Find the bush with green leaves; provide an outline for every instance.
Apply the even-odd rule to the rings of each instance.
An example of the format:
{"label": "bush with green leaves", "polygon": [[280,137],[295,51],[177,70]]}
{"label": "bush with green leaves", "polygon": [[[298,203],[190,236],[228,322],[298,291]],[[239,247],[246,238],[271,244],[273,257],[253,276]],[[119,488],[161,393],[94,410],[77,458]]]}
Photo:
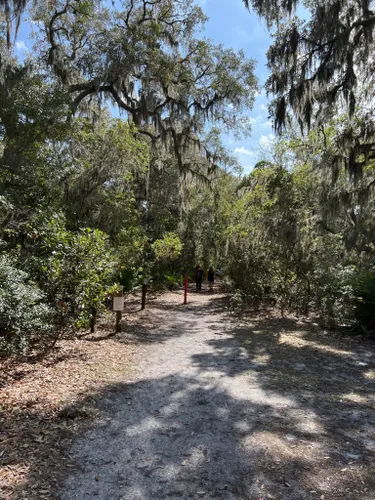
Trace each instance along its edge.
{"label": "bush with green leaves", "polygon": [[315,197],[315,190],[319,180],[308,168],[289,169],[278,165],[258,165],[242,182],[237,201],[230,208],[230,224],[227,229],[228,241],[227,268],[228,274],[236,289],[240,291],[243,300],[249,300],[255,303],[271,303],[283,310],[292,310],[302,314],[313,312],[319,315],[325,326],[333,327],[342,322],[351,312],[352,282],[356,271],[353,263],[357,263],[356,253],[348,251],[343,235],[333,224],[340,225],[340,219],[329,222],[336,230],[326,231],[322,227],[323,215],[316,216],[321,207]]}
{"label": "bush with green leaves", "polygon": [[108,237],[103,232],[86,228],[74,233],[61,228],[57,220],[50,223],[57,225],[57,230],[51,234],[46,244],[51,250],[43,268],[46,277],[49,296],[61,309],[61,313],[73,326],[78,328],[87,326],[93,314],[103,309],[106,297],[114,292],[117,286],[114,282],[114,273],[117,263],[108,243]]}
{"label": "bush with green leaves", "polygon": [[167,232],[162,239],[157,239],[152,245],[153,255],[154,253],[155,264],[152,271],[152,275],[155,281],[159,281],[161,283],[165,283],[168,288],[173,289],[173,287],[177,285],[178,280],[176,276],[176,263],[180,257],[183,249],[183,244],[177,234],[172,232]]}
{"label": "bush with green leaves", "polygon": [[183,245],[178,235],[172,232],[169,232],[161,239],[156,240],[153,244],[152,247],[155,253],[156,261],[166,263],[175,261],[181,254],[183,247]]}
{"label": "bush with green leaves", "polygon": [[54,310],[45,303],[46,298],[44,293],[39,289],[37,285],[29,280],[28,274],[22,271],[15,266],[13,261],[7,255],[0,255],[0,351],[2,354],[17,353],[21,353],[25,354],[28,350],[31,338],[38,337],[42,342],[49,342],[54,331]]}
{"label": "bush with green leaves", "polygon": [[164,276],[164,282],[167,288],[170,290],[178,289],[182,284],[182,275],[177,273],[169,273],[167,272]]}

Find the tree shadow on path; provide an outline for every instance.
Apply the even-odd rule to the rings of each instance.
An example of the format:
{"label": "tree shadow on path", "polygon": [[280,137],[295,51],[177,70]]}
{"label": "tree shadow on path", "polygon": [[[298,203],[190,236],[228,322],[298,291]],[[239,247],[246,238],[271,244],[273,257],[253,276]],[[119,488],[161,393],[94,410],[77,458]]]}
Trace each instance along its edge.
{"label": "tree shadow on path", "polygon": [[[374,344],[369,342],[361,343],[325,333],[312,325],[289,319],[273,318],[254,318],[247,327],[230,324],[211,326],[212,331],[219,335],[208,342],[214,351],[193,356],[195,365],[203,371],[219,370],[222,376],[247,380],[248,384],[259,388],[258,395],[260,400],[274,401],[276,405],[263,412],[257,423],[257,435],[265,454],[272,454],[264,463],[264,468],[270,471],[275,469],[288,478],[286,482],[300,493],[298,498],[317,498],[315,492],[308,496],[308,491],[317,491],[325,495],[325,499],[358,499],[373,498],[375,483],[372,466],[375,460],[375,355]],[[293,457],[306,458],[302,470],[290,461]],[[293,498],[292,493],[285,493],[279,498]]]}
{"label": "tree shadow on path", "polygon": [[[291,500],[373,500],[375,487],[372,467],[375,459],[374,412],[374,347],[331,338],[312,326],[286,319],[255,319],[247,326],[237,326],[229,315],[221,314],[226,303],[214,297],[203,303],[184,309],[180,316],[172,321],[170,317],[153,329],[145,325],[145,339],[135,337],[132,342],[157,346],[161,342],[180,342],[180,338],[198,333],[195,352],[187,357],[189,364],[174,372],[109,386],[94,397],[100,401],[101,417],[74,447],[74,472],[67,480],[59,496],[62,500],[138,500],[179,499],[264,500],[268,499]],[[73,415],[90,404],[92,396],[66,410],[65,415]],[[162,317],[165,305],[153,305]]]}
{"label": "tree shadow on path", "polygon": [[93,429],[88,437],[78,446],[81,472],[70,478],[67,489],[61,498],[66,500],[99,498],[111,500],[117,498],[131,499],[200,498],[232,499],[247,498],[260,498],[264,484],[262,478],[254,479],[254,463],[257,459],[257,449],[250,452],[242,444],[242,440],[253,430],[247,419],[255,413],[263,413],[265,408],[232,398],[227,392],[214,388],[212,384],[175,375],[156,380],[150,380],[114,387],[103,397],[107,402],[110,418],[99,427]]}

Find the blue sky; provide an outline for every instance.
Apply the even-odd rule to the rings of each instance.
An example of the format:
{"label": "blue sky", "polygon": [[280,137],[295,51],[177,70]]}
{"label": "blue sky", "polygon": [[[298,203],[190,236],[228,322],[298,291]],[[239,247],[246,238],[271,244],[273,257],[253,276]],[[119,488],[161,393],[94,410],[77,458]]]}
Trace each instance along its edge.
{"label": "blue sky", "polygon": [[[246,9],[242,0],[196,0],[196,4],[200,5],[209,19],[203,35],[212,39],[215,43],[236,49],[243,49],[247,56],[253,58],[257,61],[256,74],[259,80],[259,84],[263,85],[268,75],[268,70],[266,66],[266,53],[271,41],[264,22],[260,20],[258,16]],[[257,96],[254,108],[249,115],[252,122],[252,136],[243,140],[239,140],[230,135],[223,136],[223,141],[226,147],[236,155],[245,172],[249,172],[260,158],[260,147],[266,149],[273,137],[272,124],[268,119],[267,98],[263,91]],[[19,56],[26,53],[27,47],[31,48],[32,42],[29,38],[30,28],[22,22],[16,45],[16,49]]]}
{"label": "blue sky", "polygon": [[[256,73],[260,86],[264,84],[268,76],[266,53],[271,42],[265,23],[254,14],[246,9],[242,0],[196,0],[209,18],[204,34],[216,43],[237,49],[243,49],[247,56],[253,58],[257,61]],[[260,158],[259,148],[266,149],[273,137],[272,124],[268,118],[267,104],[268,100],[263,90],[257,97],[253,111],[249,113],[252,123],[252,136],[243,140],[237,140],[231,136],[223,137],[225,145],[235,153],[244,169],[245,173],[249,171]]]}

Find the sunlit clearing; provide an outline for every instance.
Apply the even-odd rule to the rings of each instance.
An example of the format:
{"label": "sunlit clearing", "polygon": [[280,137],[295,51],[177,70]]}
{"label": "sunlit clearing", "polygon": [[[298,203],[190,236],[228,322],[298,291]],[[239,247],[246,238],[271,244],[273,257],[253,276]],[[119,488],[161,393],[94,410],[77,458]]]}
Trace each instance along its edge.
{"label": "sunlit clearing", "polygon": [[259,354],[261,355],[257,355],[252,359],[258,363],[266,364],[270,362],[271,360],[271,355],[267,354]]}
{"label": "sunlit clearing", "polygon": [[306,446],[306,454],[308,459],[308,455],[314,454],[319,447],[307,442],[299,441],[289,441],[285,436],[281,436],[268,431],[264,431],[255,433],[245,438],[247,446],[251,446],[252,449],[256,449],[267,455],[270,454],[274,462],[283,461],[286,459],[291,460],[301,457],[301,451],[297,450],[297,446]]}
{"label": "sunlit clearing", "polygon": [[364,377],[369,380],[374,380],[375,378],[375,370],[368,370],[368,371],[364,373]]}
{"label": "sunlit clearing", "polygon": [[287,344],[297,348],[310,348],[324,352],[337,355],[344,356],[350,356],[353,354],[349,351],[344,351],[328,345],[324,345],[319,343],[307,340],[303,338],[294,336],[292,337],[287,334],[281,334],[279,340],[279,344]]}
{"label": "sunlit clearing", "polygon": [[359,394],[351,393],[343,395],[341,397],[342,401],[343,400],[357,403],[362,404],[369,402],[369,398],[363,396]]}

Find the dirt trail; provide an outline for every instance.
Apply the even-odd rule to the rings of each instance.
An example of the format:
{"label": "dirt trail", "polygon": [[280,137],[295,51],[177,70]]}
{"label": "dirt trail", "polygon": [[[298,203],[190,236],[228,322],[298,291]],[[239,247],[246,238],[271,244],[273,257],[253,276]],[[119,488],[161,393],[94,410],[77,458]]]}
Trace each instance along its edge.
{"label": "dirt trail", "polygon": [[72,460],[78,465],[59,493],[62,500],[98,499],[102,500],[205,499],[354,499],[369,500],[374,498],[375,418],[374,404],[375,388],[374,345],[333,338],[314,326],[289,319],[261,318],[239,323],[226,311],[224,297],[217,295],[193,295],[188,307],[181,306],[181,294],[171,294],[155,301],[140,317],[139,331],[122,334],[120,341],[139,345],[138,367],[132,379],[108,388],[101,401],[102,417],[72,450]]}

